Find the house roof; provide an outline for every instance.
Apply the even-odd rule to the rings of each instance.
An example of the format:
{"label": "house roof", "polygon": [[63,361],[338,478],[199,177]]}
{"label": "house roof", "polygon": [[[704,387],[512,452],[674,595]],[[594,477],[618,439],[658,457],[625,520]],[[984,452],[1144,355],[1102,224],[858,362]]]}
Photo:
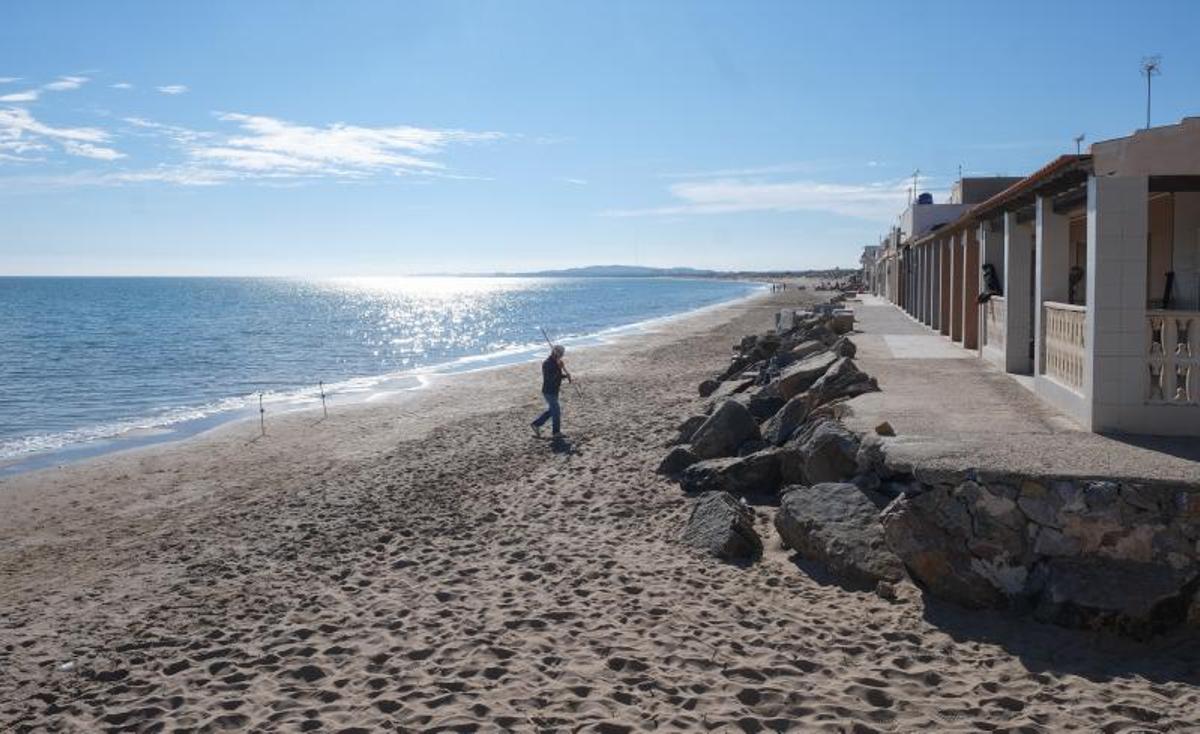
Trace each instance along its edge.
{"label": "house roof", "polygon": [[913,240],[912,244],[922,244],[948,232],[956,231],[991,214],[1003,209],[1014,202],[1031,195],[1046,184],[1063,175],[1090,166],[1091,156],[1087,154],[1073,155],[1060,155],[1033,173],[984,201],[972,207],[957,219],[942,226]]}

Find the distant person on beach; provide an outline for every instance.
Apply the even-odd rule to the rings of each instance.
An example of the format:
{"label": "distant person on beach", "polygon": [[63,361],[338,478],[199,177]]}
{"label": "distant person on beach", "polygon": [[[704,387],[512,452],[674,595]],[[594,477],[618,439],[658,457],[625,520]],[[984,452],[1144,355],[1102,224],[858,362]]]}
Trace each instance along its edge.
{"label": "distant person on beach", "polygon": [[547,420],[552,420],[552,435],[557,438],[561,436],[561,410],[558,400],[558,396],[563,377],[571,381],[571,376],[566,370],[563,363],[564,347],[560,345],[553,345],[550,355],[542,362],[542,394],[548,409],[530,424],[536,436],[541,436],[541,428]]}

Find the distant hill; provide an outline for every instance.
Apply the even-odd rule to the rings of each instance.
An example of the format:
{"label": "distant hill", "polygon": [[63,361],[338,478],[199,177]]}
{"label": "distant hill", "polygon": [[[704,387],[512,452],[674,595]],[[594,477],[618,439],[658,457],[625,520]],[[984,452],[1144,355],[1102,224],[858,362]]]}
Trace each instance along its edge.
{"label": "distant hill", "polygon": [[859,271],[855,268],[836,268],[821,270],[751,271],[722,271],[684,267],[665,268],[623,265],[597,265],[592,266],[521,272],[461,273],[425,273],[429,275],[478,277],[686,277],[709,278],[768,278],[805,277],[829,279],[839,279]]}

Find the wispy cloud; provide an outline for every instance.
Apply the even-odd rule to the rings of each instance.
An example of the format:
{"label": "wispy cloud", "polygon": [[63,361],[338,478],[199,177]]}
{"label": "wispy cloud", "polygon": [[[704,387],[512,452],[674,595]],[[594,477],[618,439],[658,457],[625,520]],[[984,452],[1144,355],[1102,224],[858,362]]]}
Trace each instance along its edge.
{"label": "wispy cloud", "polygon": [[21,77],[0,77],[0,83],[13,83],[21,80]]}
{"label": "wispy cloud", "polygon": [[110,85],[111,88],[125,90],[132,89],[134,85],[130,83],[126,82],[119,82]]}
{"label": "wispy cloud", "polygon": [[880,182],[861,184],[830,183],[807,180],[780,182],[768,182],[736,178],[722,178],[713,180],[684,182],[672,185],[667,189],[675,202],[664,206],[636,209],[620,209],[605,211],[605,215],[618,217],[700,215],[759,212],[820,211],[881,222],[890,221],[904,206],[907,200],[907,191],[904,182]]}
{"label": "wispy cloud", "polygon": [[560,177],[562,178],[556,179],[562,182],[574,185],[581,186],[587,185],[588,183],[587,179],[564,177]]}
{"label": "wispy cloud", "polygon": [[292,175],[318,175],[358,177],[384,172],[399,174],[438,171],[445,166],[431,158],[452,143],[471,143],[498,139],[500,133],[431,129],[407,126],[385,127],[363,127],[338,123],[322,127],[305,126],[269,117],[236,113],[219,114],[220,121],[235,123],[242,132],[210,144],[193,145],[188,150],[189,157],[195,161],[240,171]]}
{"label": "wispy cloud", "polygon": [[[450,171],[438,158],[450,145],[463,145],[501,139],[502,133],[399,126],[367,127],[337,123],[324,126],[308,126],[271,117],[230,112],[216,114],[223,130],[199,130],[138,117],[125,117],[115,134],[159,138],[175,157],[145,170],[119,170],[58,177],[62,186],[103,185],[155,182],[183,185],[214,185],[236,181],[259,181],[270,185],[321,178],[360,182],[381,175],[412,175],[447,178],[475,178]],[[22,107],[0,108],[0,152],[6,160],[32,160],[21,155],[57,148],[69,155],[108,162],[124,158],[125,154],[109,145],[114,133],[94,127],[57,128],[41,123]],[[36,185],[56,185],[54,176],[42,176]],[[572,183],[587,183],[581,179],[572,179]]]}
{"label": "wispy cloud", "polygon": [[56,81],[43,85],[42,89],[50,91],[68,91],[78,89],[90,79],[88,77],[78,76],[62,76]]}
{"label": "wispy cloud", "polygon": [[0,102],[14,103],[29,102],[36,101],[40,94],[38,90],[27,90],[29,91],[18,92],[0,96]]}
{"label": "wispy cloud", "polygon": [[95,159],[109,161],[124,158],[125,154],[110,148],[94,145],[89,143],[66,140],[62,142],[65,151],[73,155]]}
{"label": "wispy cloud", "polygon": [[180,144],[190,144],[200,140],[215,137],[215,133],[195,130],[190,128],[156,122],[140,117],[127,117],[122,120],[150,135],[160,135]]}
{"label": "wispy cloud", "polygon": [[0,150],[16,150],[20,147],[39,146],[37,150],[45,150],[48,142],[56,144],[65,152],[71,155],[104,160],[112,160],[123,157],[121,153],[104,145],[110,141],[110,135],[106,131],[92,127],[54,127],[43,123],[34,118],[28,110],[16,107],[0,108]]}
{"label": "wispy cloud", "polygon": [[173,85],[157,86],[156,90],[163,94],[172,95],[177,95],[186,93],[189,89],[186,85],[174,84]]}

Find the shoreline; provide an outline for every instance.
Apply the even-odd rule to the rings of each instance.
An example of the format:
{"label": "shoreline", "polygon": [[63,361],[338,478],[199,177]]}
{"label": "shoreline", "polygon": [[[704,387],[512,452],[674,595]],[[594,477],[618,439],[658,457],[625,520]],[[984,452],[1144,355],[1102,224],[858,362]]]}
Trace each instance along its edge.
{"label": "shoreline", "polygon": [[[6,478],[52,468],[60,468],[115,454],[152,448],[192,440],[230,425],[257,419],[258,411],[252,404],[205,412],[205,406],[175,408],[170,410],[204,413],[197,417],[126,429],[115,435],[77,441],[0,460],[0,487]],[[443,362],[390,373],[349,377],[325,386],[329,406],[336,404],[341,408],[401,396],[409,391],[426,389],[435,376],[462,374],[526,363],[540,358],[542,344],[531,344],[475,355],[467,355]],[[627,324],[609,327],[591,333],[565,337],[560,341],[574,349],[602,346],[615,339],[755,298],[767,293],[769,280],[739,279],[740,283],[757,286],[747,294],[674,313],[652,317]],[[265,394],[266,405],[274,407],[267,414],[275,416],[314,410],[320,407],[320,395],[316,386],[290,392]],[[113,423],[150,422],[154,418],[122,418]],[[231,396],[217,402],[250,400],[252,396]],[[681,275],[669,279],[689,279]]]}
{"label": "shoreline", "polygon": [[94,730],[107,727],[278,730],[701,730],[916,730],[1188,728],[1200,703],[1192,648],[1169,638],[1144,645],[941,604],[906,585],[895,602],[843,586],[781,548],[765,508],[754,509],[767,547],[759,564],[743,569],[686,550],[678,539],[692,504],[675,483],[654,473],[680,419],[701,407],[695,386],[727,358],[742,334],[769,330],[775,309],[802,305],[810,295],[792,290],[691,317],[641,335],[569,354],[570,366],[586,378],[584,400],[564,392],[566,446],[534,438],[525,425],[542,408],[535,370],[515,365],[434,379],[434,388],[316,418],[308,412],[281,417],[262,440],[245,423],[224,427],[201,438],[0,480],[0,730]]}

